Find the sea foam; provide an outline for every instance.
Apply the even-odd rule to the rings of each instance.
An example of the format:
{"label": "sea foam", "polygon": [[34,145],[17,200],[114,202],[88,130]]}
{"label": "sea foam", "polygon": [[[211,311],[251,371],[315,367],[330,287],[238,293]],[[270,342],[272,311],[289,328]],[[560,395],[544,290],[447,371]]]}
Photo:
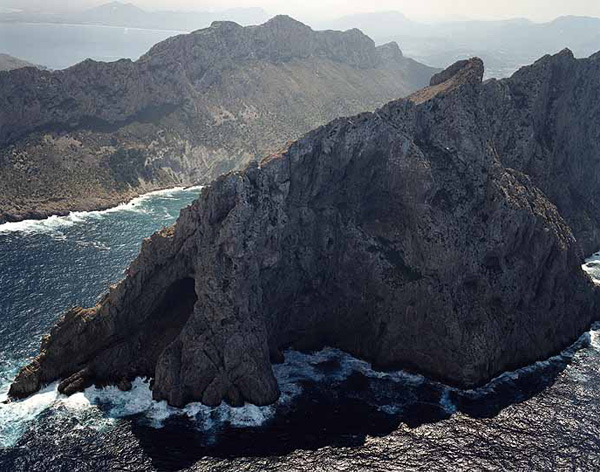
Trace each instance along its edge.
{"label": "sea foam", "polygon": [[[32,422],[42,413],[51,408],[76,417],[81,427],[102,428],[110,426],[119,419],[131,417],[153,428],[162,428],[169,419],[175,417],[187,417],[199,431],[210,433],[227,427],[238,428],[262,427],[277,414],[294,406],[294,401],[303,391],[303,385],[325,382],[329,385],[343,382],[352,375],[358,373],[375,382],[383,380],[398,385],[398,390],[418,392],[418,388],[426,382],[440,390],[439,405],[449,416],[457,412],[457,406],[451,401],[455,394],[472,398],[482,398],[492,393],[506,383],[513,384],[523,375],[542,371],[552,364],[562,363],[576,354],[579,349],[589,346],[599,351],[598,331],[600,325],[596,325],[591,332],[583,335],[576,343],[559,355],[523,368],[502,374],[481,388],[470,390],[461,390],[429,380],[422,376],[402,371],[382,372],[374,370],[371,365],[337,349],[328,348],[312,353],[305,353],[289,350],[285,352],[285,362],[272,367],[282,394],[274,405],[260,407],[250,404],[239,407],[232,407],[224,403],[217,407],[210,407],[197,403],[191,403],[183,408],[170,407],[166,402],[153,400],[149,380],[138,378],[133,381],[131,391],[124,392],[113,386],[102,388],[92,387],[68,397],[58,394],[56,382],[28,399],[0,405],[0,446],[9,447],[14,445]],[[373,404],[381,411],[391,415],[397,415],[401,413],[405,405],[402,401],[393,399]],[[364,401],[374,401],[366,397]]]}
{"label": "sea foam", "polygon": [[5,233],[22,233],[26,234],[41,233],[55,233],[62,234],[59,230],[83,223],[91,219],[102,219],[105,215],[122,212],[145,213],[150,212],[143,204],[155,198],[172,199],[179,192],[190,192],[199,191],[204,187],[200,186],[193,187],[178,187],[150,192],[123,203],[105,210],[100,210],[83,212],[72,212],[65,216],[60,216],[54,215],[42,220],[26,220],[18,222],[11,222],[0,224],[0,234]]}
{"label": "sea foam", "polygon": [[[360,374],[376,384],[380,381],[397,385],[399,391],[414,392],[418,400],[418,389],[426,383],[439,391],[439,406],[449,415],[456,413],[458,408],[453,401],[457,396],[483,400],[506,387],[518,385],[519,378],[534,375],[543,375],[547,368],[562,367],[584,347],[600,351],[600,324],[595,324],[591,331],[582,335],[578,341],[558,355],[517,370],[504,373],[478,389],[461,390],[432,381],[423,376],[402,371],[382,372],[373,369],[371,365],[337,349],[327,348],[317,352],[305,353],[289,350],[285,352],[285,363],[272,366],[281,391],[281,396],[274,405],[262,407],[248,404],[236,409],[224,403],[217,407],[208,407],[199,403],[192,403],[183,408],[173,408],[166,403],[153,400],[148,379],[135,379],[130,392],[123,392],[113,386],[102,388],[92,387],[68,397],[58,394],[56,382],[48,386],[35,395],[23,400],[0,405],[0,448],[13,446],[36,418],[49,409],[76,417],[81,427],[102,428],[113,424],[120,419],[133,417],[154,428],[162,428],[169,419],[175,417],[188,417],[197,429],[208,433],[228,427],[239,428],[259,427],[264,425],[279,413],[294,406],[294,401],[302,394],[305,385],[324,383],[328,385],[343,382],[356,373]],[[401,414],[405,405],[399,397],[393,395],[375,400],[375,406],[381,411],[391,415]],[[0,402],[6,399],[7,385],[0,394]],[[371,397],[364,401],[374,401]]]}
{"label": "sea foam", "polygon": [[588,258],[582,266],[583,270],[590,275],[595,284],[600,285],[600,252],[595,254]]}
{"label": "sea foam", "polygon": [[[58,396],[57,387],[58,383],[53,383],[34,395],[21,401],[0,404],[0,447],[13,447],[26,430],[30,422],[34,420],[43,412],[52,406],[55,402]],[[5,402],[7,394],[3,394],[0,400]]]}

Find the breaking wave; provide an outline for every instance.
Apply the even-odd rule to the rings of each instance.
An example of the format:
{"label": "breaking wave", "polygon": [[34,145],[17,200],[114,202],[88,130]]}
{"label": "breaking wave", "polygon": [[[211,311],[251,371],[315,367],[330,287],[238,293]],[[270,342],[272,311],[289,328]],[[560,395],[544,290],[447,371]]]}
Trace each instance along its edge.
{"label": "breaking wave", "polygon": [[[431,411],[432,422],[461,413],[491,417],[506,406],[525,400],[549,384],[544,379],[551,379],[559,372],[579,383],[582,369],[564,367],[576,356],[600,353],[600,326],[596,326],[561,354],[521,369],[503,374],[480,389],[458,390],[405,371],[382,372],[374,370],[370,364],[341,351],[328,348],[311,354],[287,350],[284,363],[273,367],[282,395],[274,405],[263,407],[247,404],[237,409],[224,404],[214,409],[195,402],[180,409],[153,400],[148,379],[135,379],[130,392],[123,392],[114,387],[99,388],[93,387],[69,397],[58,394],[56,382],[27,399],[0,405],[0,448],[13,448],[25,434],[23,444],[43,421],[70,420],[81,428],[102,431],[131,421],[156,434],[163,434],[174,421],[183,421],[210,441],[224,431],[264,430],[289,415],[306,416],[315,408],[321,413],[344,402],[355,401],[344,411],[354,415],[363,404],[384,416],[408,423],[415,417],[421,422]],[[17,349],[33,338],[36,351],[39,334],[50,326],[59,310],[72,303],[71,298],[56,300],[56,307],[48,304],[59,293],[86,289],[91,297],[103,291],[101,282],[85,287],[94,273],[120,275],[122,265],[133,257],[140,240],[165,222],[172,223],[181,205],[187,204],[194,196],[188,192],[199,190],[177,188],[147,194],[122,205],[105,211],[74,213],[69,216],[2,225],[0,231],[16,233],[3,236],[15,257],[4,262],[5,274],[0,270],[0,282],[16,280],[15,271],[21,269],[19,284],[28,288],[23,294],[15,288],[6,290],[13,298],[7,298],[0,334],[8,339],[18,338],[13,346],[9,340],[0,361],[0,403],[7,398],[8,384],[30,351]],[[46,284],[37,289],[38,297],[28,289],[38,282],[39,255],[56,253],[63,248],[55,260],[44,257]],[[600,253],[588,259],[582,268],[600,282]],[[51,275],[66,272],[61,262],[67,259],[72,273],[61,282]],[[76,251],[64,244],[53,244],[53,240],[67,239],[82,255],[75,261]],[[51,233],[52,239],[31,237],[29,233]],[[357,414],[356,423],[365,424],[364,417]],[[23,261],[31,254],[33,259],[28,267]],[[81,280],[76,277],[84,266],[86,270]],[[315,402],[324,401],[325,406],[319,410]],[[272,439],[282,430],[276,428]],[[42,321],[48,324],[38,328]]]}
{"label": "breaking wave", "polygon": [[183,192],[201,191],[202,186],[196,186],[194,187],[178,187],[150,192],[135,198],[127,202],[105,210],[72,212],[65,216],[60,216],[54,215],[42,220],[26,220],[18,222],[11,222],[0,224],[0,234],[5,233],[21,233],[25,234],[40,233],[56,233],[64,235],[58,230],[74,226],[78,224],[85,223],[91,219],[101,219],[113,213],[117,213],[128,212],[142,214],[150,214],[153,210],[152,205],[148,204],[158,199],[175,199]]}
{"label": "breaking wave", "polygon": [[587,259],[586,260],[582,267],[584,271],[590,275],[596,284],[600,284],[600,251]]}
{"label": "breaking wave", "polygon": [[[48,386],[36,394],[24,400],[0,405],[0,447],[10,447],[14,445],[25,431],[31,421],[35,420],[39,415],[54,404],[57,398],[57,384],[53,384]],[[7,397],[5,392],[0,397],[0,401],[5,401]]]}
{"label": "breaking wave", "polygon": [[[273,405],[261,407],[250,404],[239,407],[232,407],[224,403],[217,407],[210,407],[197,403],[191,403],[183,408],[170,407],[165,401],[158,402],[153,400],[149,380],[138,378],[132,383],[132,390],[124,392],[113,386],[102,388],[92,387],[68,397],[57,393],[57,383],[50,385],[40,392],[24,400],[0,405],[0,447],[10,447],[15,445],[30,423],[47,410],[54,409],[78,419],[82,426],[99,429],[111,426],[117,419],[134,417],[136,421],[153,428],[162,428],[167,420],[179,417],[191,421],[195,429],[206,433],[217,432],[227,428],[254,428],[263,426],[278,415],[290,411],[307,386],[323,385],[326,390],[332,385],[339,385],[358,375],[372,382],[370,392],[360,392],[360,399],[388,415],[400,415],[409,405],[405,399],[412,397],[418,399],[423,386],[436,391],[435,403],[446,416],[454,415],[460,408],[458,404],[465,399],[487,402],[499,392],[520,389],[518,383],[522,378],[543,376],[547,370],[562,365],[573,357],[581,349],[589,346],[600,352],[598,325],[590,333],[586,333],[574,344],[559,355],[512,372],[504,373],[481,388],[469,390],[461,390],[432,381],[423,376],[403,371],[382,372],[373,369],[370,364],[337,349],[328,348],[312,353],[303,353],[290,350],[285,352],[285,362],[273,367],[281,392],[279,400]],[[391,393],[389,388],[390,382],[393,388]]]}

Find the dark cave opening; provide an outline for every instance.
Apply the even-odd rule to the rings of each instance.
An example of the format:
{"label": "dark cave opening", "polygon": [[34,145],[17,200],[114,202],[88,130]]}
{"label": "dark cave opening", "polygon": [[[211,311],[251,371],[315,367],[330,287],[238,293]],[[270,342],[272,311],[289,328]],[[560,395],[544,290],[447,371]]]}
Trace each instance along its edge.
{"label": "dark cave opening", "polygon": [[106,346],[97,357],[83,371],[80,365],[78,371],[70,372],[59,386],[59,391],[72,393],[82,390],[92,384],[102,387],[108,385],[116,385],[123,390],[131,389],[131,381],[138,377],[154,379],[157,361],[162,353],[180,334],[193,312],[197,300],[194,278],[186,277],[177,280],[163,290],[153,286],[157,296],[149,315],[140,317],[138,323],[121,331],[121,337],[111,340],[112,344]]}
{"label": "dark cave opening", "polygon": [[185,317],[186,322],[193,310],[194,305],[197,300],[195,289],[195,281],[191,276],[178,280],[169,286],[162,298],[161,302],[154,311],[152,316],[157,315],[170,315],[167,317],[174,321]]}
{"label": "dark cave opening", "polygon": [[189,318],[193,311],[194,306],[197,300],[197,296],[195,290],[195,283],[194,279],[190,277],[186,277],[175,282],[168,288],[163,296],[161,301],[150,317],[153,323],[157,322],[161,325],[163,337],[170,338],[169,343],[177,336]]}
{"label": "dark cave opening", "polygon": [[178,336],[192,314],[197,298],[194,278],[187,277],[178,280],[171,284],[163,294],[159,303],[148,318],[143,330],[141,342],[147,354],[148,362],[146,376],[154,377],[154,368],[162,351]]}

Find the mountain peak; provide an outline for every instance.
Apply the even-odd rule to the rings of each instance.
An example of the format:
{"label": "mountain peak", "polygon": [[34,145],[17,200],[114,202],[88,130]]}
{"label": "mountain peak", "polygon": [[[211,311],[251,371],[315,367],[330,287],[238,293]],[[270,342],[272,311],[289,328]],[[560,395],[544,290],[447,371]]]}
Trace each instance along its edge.
{"label": "mountain peak", "polygon": [[467,60],[458,61],[443,71],[433,76],[430,81],[430,86],[411,95],[408,99],[417,104],[425,102],[442,93],[450,91],[464,85],[476,85],[482,83],[484,72],[484,62],[479,58],[475,57]]}
{"label": "mountain peak", "polygon": [[381,45],[376,48],[379,53],[381,58],[385,61],[399,61],[404,58],[403,54],[398,44],[394,41]]}
{"label": "mountain peak", "polygon": [[560,57],[566,57],[574,59],[575,57],[572,51],[572,50],[567,47],[567,48],[562,49],[559,53],[555,54]]}
{"label": "mountain peak", "polygon": [[129,3],[117,1],[112,1],[114,2],[105,3],[90,9],[89,11],[117,11],[122,12],[120,11],[128,12],[132,11],[141,12],[145,12],[143,10],[133,3]]}
{"label": "mountain peak", "polygon": [[533,64],[529,66],[523,68],[517,72],[517,74],[524,73],[527,71],[535,69],[538,67],[544,67],[549,65],[558,64],[568,63],[576,61],[576,59],[570,48],[565,48],[560,51],[554,54],[548,54],[539,59]]}
{"label": "mountain peak", "polygon": [[287,15],[277,15],[267,21],[263,26],[267,27],[288,28],[293,28],[307,30],[311,30],[311,28],[305,24]]}
{"label": "mountain peak", "polygon": [[392,41],[379,46],[378,45],[378,49],[382,51],[384,50],[392,52],[401,56],[403,56],[402,50],[401,49],[396,41]]}
{"label": "mountain peak", "polygon": [[[207,57],[212,56],[236,58],[248,57],[266,59],[277,62],[313,56],[331,59],[338,62],[361,68],[373,68],[381,65],[381,56],[373,40],[357,29],[346,31],[315,31],[310,27],[288,16],[278,15],[261,25],[244,27],[232,22],[213,22],[211,27],[196,31],[191,35],[181,35],[170,38],[154,46],[141,60],[160,57],[168,59],[186,49],[182,45],[186,43],[194,43],[197,49],[195,54],[205,47],[210,49],[203,52]],[[391,45],[387,48],[396,48],[395,55],[396,61],[400,56],[398,47]],[[214,36],[219,39],[213,42],[207,41],[207,36]]]}
{"label": "mountain peak", "polygon": [[480,58],[474,57],[474,58],[459,61],[450,66],[443,71],[433,76],[430,82],[430,86],[438,86],[453,79],[453,82],[466,83],[481,82],[484,74],[484,63]]}
{"label": "mountain peak", "polygon": [[[230,30],[241,29],[244,27],[233,21],[228,21],[220,20],[218,21],[213,21],[210,26],[211,29],[221,29]],[[204,30],[200,30],[198,31],[202,31]]]}

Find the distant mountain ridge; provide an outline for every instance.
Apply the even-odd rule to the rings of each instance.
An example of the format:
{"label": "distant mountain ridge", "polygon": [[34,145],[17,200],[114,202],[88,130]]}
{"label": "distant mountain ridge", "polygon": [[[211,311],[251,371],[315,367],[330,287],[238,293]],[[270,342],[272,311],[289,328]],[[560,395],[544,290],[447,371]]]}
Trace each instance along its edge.
{"label": "distant mountain ridge", "polygon": [[[546,54],[554,54],[566,47],[570,48],[577,57],[587,57],[600,49],[600,18],[566,16],[544,23],[538,23],[522,18],[492,21],[474,20],[449,21],[432,24],[414,21],[397,11],[385,11],[350,15],[333,20],[309,22],[316,29],[348,30],[358,28],[380,44],[396,41],[408,56],[433,67],[444,68],[457,61],[472,56],[482,57],[486,64],[486,77],[507,78],[519,68]],[[19,12],[0,12],[0,22],[18,23],[27,22],[37,23],[94,25],[146,29],[156,31],[190,32],[207,27],[214,21],[233,21],[242,25],[252,25],[264,23],[268,18],[268,14],[260,8],[238,8],[212,12],[150,11],[141,8],[135,4],[115,1],[77,13],[48,14]],[[24,53],[14,50],[8,52],[21,57]],[[65,67],[64,62],[60,62],[61,66],[45,64],[53,68]],[[129,56],[136,59],[141,51]]]}
{"label": "distant mountain ridge", "polygon": [[137,61],[123,60],[107,64],[89,60],[68,69],[52,72],[24,69],[0,75],[0,221],[42,217],[49,214],[109,206],[150,189],[205,182],[260,157],[281,150],[288,141],[337,117],[369,110],[421,88],[437,70],[405,57],[396,43],[379,46],[358,30],[318,32],[291,18],[280,15],[259,26],[244,27],[232,22],[216,22],[209,28],[170,38],[156,45]]}
{"label": "distant mountain ridge", "polygon": [[398,12],[380,12],[353,15],[326,22],[312,24],[316,27],[340,29],[358,28],[379,43],[396,40],[408,55],[426,64],[437,67],[446,67],[458,60],[473,56],[479,56],[486,62],[486,77],[505,77],[510,75],[522,66],[531,63],[541,56],[558,52],[566,47],[570,48],[577,57],[587,57],[600,49],[600,18],[570,16],[560,17],[548,23],[535,23],[526,19],[515,19],[492,21],[457,21],[428,24],[413,21]]}
{"label": "distant mountain ridge", "polygon": [[244,25],[261,24],[269,18],[268,14],[261,8],[234,8],[217,11],[148,11],[134,4],[115,1],[74,13],[57,13],[9,12],[0,15],[0,22],[22,22],[67,23],[91,25],[117,26],[188,32],[207,27],[214,21],[229,20]]}

